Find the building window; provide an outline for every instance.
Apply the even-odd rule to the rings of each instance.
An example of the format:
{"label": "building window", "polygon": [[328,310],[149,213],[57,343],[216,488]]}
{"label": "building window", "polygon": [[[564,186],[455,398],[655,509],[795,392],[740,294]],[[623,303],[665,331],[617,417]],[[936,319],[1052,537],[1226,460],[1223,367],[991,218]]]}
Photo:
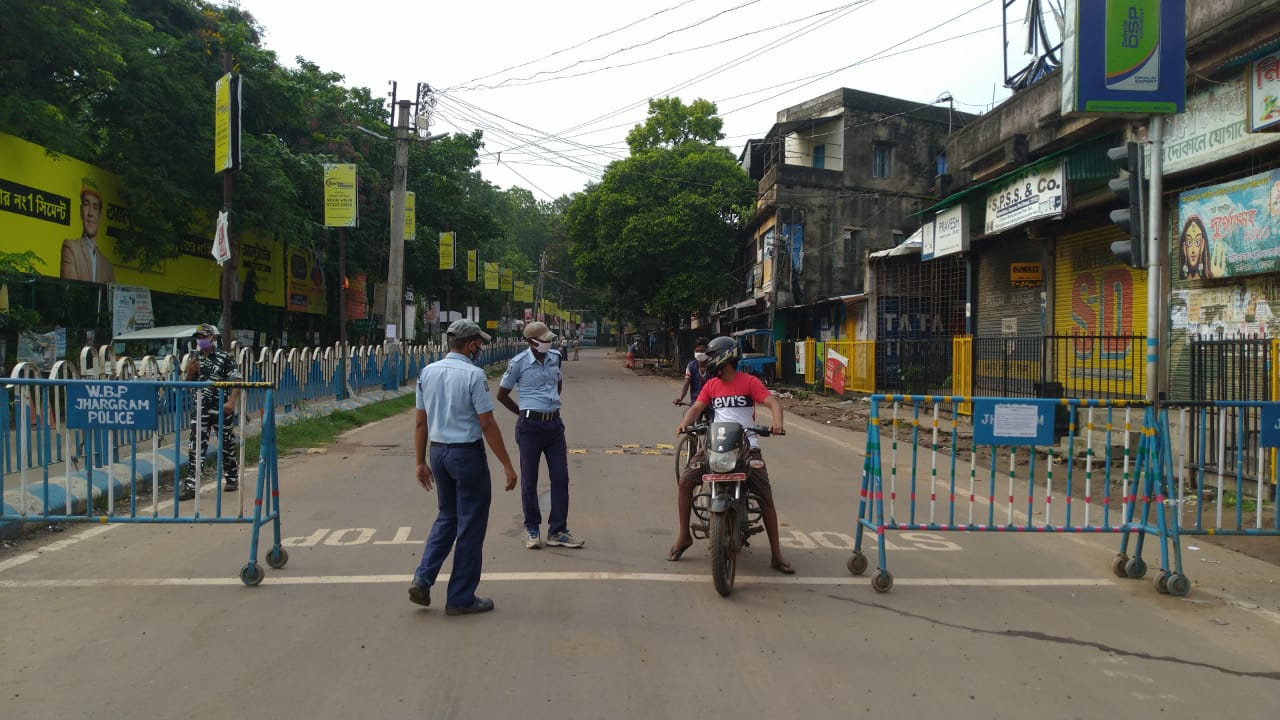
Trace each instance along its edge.
{"label": "building window", "polygon": [[821,169],[825,168],[825,144],[817,145],[813,148],[812,158],[813,162],[813,167],[817,169]]}
{"label": "building window", "polygon": [[842,264],[847,267],[853,267],[857,266],[860,260],[861,230],[846,229],[843,234],[842,243]]}
{"label": "building window", "polygon": [[890,178],[891,156],[891,145],[884,143],[873,143],[873,177],[878,178]]}
{"label": "building window", "polygon": [[940,176],[947,174],[947,156],[945,150],[937,153],[937,175]]}

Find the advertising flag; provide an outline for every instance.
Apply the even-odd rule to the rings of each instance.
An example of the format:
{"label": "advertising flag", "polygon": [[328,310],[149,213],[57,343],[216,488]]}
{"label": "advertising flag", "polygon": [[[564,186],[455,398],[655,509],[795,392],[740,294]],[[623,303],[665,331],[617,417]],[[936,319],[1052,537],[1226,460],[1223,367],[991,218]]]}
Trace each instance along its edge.
{"label": "advertising flag", "polygon": [[498,263],[493,263],[487,262],[483,264],[485,269],[484,276],[484,290],[495,290],[499,289],[499,268]]}
{"label": "advertising flag", "polygon": [[228,73],[218,79],[215,84],[215,128],[214,173],[238,169],[241,163],[240,132],[241,127],[240,108],[240,96],[241,84],[239,76]]}
{"label": "advertising flag", "polygon": [[411,191],[406,193],[405,206],[404,240],[409,241],[416,239],[416,218],[415,193]]}
{"label": "advertising flag", "polygon": [[501,271],[500,282],[500,289],[504,292],[510,292],[514,289],[513,280],[513,270],[508,268]]}
{"label": "advertising flag", "polygon": [[478,255],[476,250],[470,250],[467,254],[467,282],[477,282]]}
{"label": "advertising flag", "polygon": [[455,267],[455,234],[452,232],[441,232],[439,235],[439,268],[442,270],[453,270]]}
{"label": "advertising flag", "polygon": [[329,227],[358,227],[357,174],[357,165],[350,164],[324,163],[323,168],[324,202],[324,226]]}

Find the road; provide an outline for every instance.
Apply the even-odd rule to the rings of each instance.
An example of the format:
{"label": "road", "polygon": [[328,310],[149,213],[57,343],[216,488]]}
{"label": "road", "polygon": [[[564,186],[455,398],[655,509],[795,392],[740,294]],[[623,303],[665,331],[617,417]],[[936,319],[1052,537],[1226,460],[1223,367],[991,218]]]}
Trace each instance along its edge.
{"label": "road", "polygon": [[[76,526],[0,553],[0,705],[6,717],[55,718],[177,717],[466,718],[920,717],[941,712],[952,718],[1222,717],[1272,717],[1280,687],[1280,593],[1275,566],[1208,545],[1188,553],[1188,571],[1197,582],[1187,600],[1158,595],[1149,581],[1120,581],[1109,571],[1118,538],[918,533],[889,535],[896,585],[884,596],[845,571],[856,508],[861,435],[799,419],[789,420],[787,437],[764,440],[794,578],[772,572],[763,536],[744,553],[734,596],[721,599],[711,586],[706,543],[698,543],[679,564],[664,561],[675,526],[673,460],[666,449],[680,412],[669,404],[679,386],[668,378],[635,375],[603,350],[585,349],[579,362],[566,362],[565,413],[572,455],[570,529],[588,541],[584,549],[524,549],[517,493],[495,492],[480,593],[496,600],[495,613],[465,617],[445,617],[441,583],[428,610],[409,604],[405,590],[435,512],[435,500],[413,482],[411,413],[355,430],[322,452],[297,454],[281,460],[282,502],[291,560],[255,588],[243,587],[236,576],[247,555],[248,529],[242,526]],[[514,416],[499,410],[512,452]]]}

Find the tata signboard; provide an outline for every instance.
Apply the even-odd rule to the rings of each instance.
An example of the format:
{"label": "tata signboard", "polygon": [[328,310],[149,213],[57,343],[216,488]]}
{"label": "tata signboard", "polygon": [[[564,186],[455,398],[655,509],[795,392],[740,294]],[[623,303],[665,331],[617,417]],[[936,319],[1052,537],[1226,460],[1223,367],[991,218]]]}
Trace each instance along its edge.
{"label": "tata signboard", "polygon": [[1182,113],[1185,103],[1185,0],[1075,0],[1067,2],[1063,46],[1063,70],[1062,113],[1130,114],[1135,115]]}

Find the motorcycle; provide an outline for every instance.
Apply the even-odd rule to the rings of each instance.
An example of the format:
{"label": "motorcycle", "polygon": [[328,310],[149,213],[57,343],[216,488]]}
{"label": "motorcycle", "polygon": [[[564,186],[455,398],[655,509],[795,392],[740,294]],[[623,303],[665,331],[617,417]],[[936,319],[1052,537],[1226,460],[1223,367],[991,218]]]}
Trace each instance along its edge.
{"label": "motorcycle", "polygon": [[712,579],[717,592],[726,598],[732,593],[736,572],[736,562],[739,551],[748,545],[751,536],[764,531],[762,507],[759,498],[748,490],[747,471],[763,461],[750,459],[747,430],[765,438],[772,434],[768,428],[756,427],[746,428],[735,422],[697,423],[685,430],[685,434],[693,436],[703,435],[702,445],[706,450],[704,468],[700,483],[694,492],[693,511],[696,521],[689,526],[695,539],[709,538],[711,545]]}

